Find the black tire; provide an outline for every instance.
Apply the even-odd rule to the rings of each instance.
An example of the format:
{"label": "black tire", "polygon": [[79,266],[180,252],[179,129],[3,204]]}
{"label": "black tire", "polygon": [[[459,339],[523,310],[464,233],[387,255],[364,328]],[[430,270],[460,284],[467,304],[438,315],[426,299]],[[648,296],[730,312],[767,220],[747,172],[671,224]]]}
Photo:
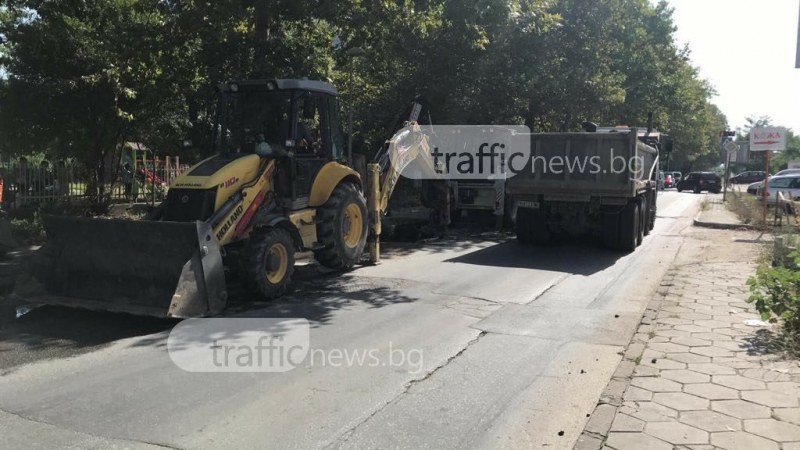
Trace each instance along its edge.
{"label": "black tire", "polygon": [[693,189],[693,192],[696,194],[700,194],[702,192],[699,186],[695,186]]}
{"label": "black tire", "polygon": [[679,187],[678,186],[677,190],[679,193],[683,191],[683,189]]}
{"label": "black tire", "polygon": [[352,183],[343,183],[336,187],[328,201],[317,210],[317,239],[324,247],[314,251],[315,257],[321,264],[329,268],[340,270],[352,268],[360,259],[366,244],[368,229],[368,217],[366,201],[362,193]]}
{"label": "black tire", "polygon": [[639,207],[638,202],[634,200],[627,204],[620,215],[619,238],[619,249],[628,252],[634,251],[638,245],[639,227],[640,220],[639,215]]}
{"label": "black tire", "polygon": [[525,208],[518,208],[516,213],[515,228],[516,237],[518,242],[523,245],[531,245],[534,241],[532,231],[532,222],[531,218],[532,214],[532,210]]}
{"label": "black tire", "polygon": [[248,285],[253,292],[267,299],[278,297],[284,293],[290,282],[294,269],[294,260],[295,246],[292,238],[287,230],[279,228],[267,228],[257,230],[250,236],[246,257],[246,268]]}
{"label": "black tire", "polygon": [[710,191],[714,194],[718,194],[722,191],[719,190]]}
{"label": "black tire", "polygon": [[648,225],[649,217],[647,205],[647,200],[645,197],[641,197],[639,201],[639,216],[640,218],[638,234],[638,240],[637,245],[641,245],[646,234],[649,234],[649,227]]}

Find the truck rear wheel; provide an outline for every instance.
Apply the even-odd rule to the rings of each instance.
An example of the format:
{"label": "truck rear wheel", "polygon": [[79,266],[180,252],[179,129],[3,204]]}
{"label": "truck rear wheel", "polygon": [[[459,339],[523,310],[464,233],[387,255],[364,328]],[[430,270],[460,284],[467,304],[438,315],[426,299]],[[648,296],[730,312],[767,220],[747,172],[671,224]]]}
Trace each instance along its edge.
{"label": "truck rear wheel", "polygon": [[622,211],[620,216],[619,239],[619,249],[628,252],[634,251],[638,245],[639,229],[640,218],[638,202],[634,200],[628,203]]}
{"label": "truck rear wheel", "polygon": [[642,216],[642,220],[640,226],[643,236],[649,235],[651,230],[651,222],[650,203],[648,197],[644,195],[641,202],[642,208],[640,212]]}
{"label": "truck rear wheel", "polygon": [[249,241],[246,264],[247,280],[250,287],[254,292],[268,299],[277,297],[284,293],[290,282],[294,269],[294,258],[295,248],[293,240],[288,231],[280,228],[268,228],[255,231]]}
{"label": "truck rear wheel", "polygon": [[317,233],[318,241],[323,244],[323,248],[314,252],[316,259],[324,266],[335,269],[349,269],[361,258],[366,242],[368,230],[367,210],[366,201],[362,193],[352,183],[343,183],[336,187],[328,201],[317,210]]}
{"label": "truck rear wheel", "polygon": [[637,202],[638,212],[637,219],[638,217],[637,237],[637,241],[636,245],[638,246],[642,244],[647,227],[646,222],[646,199],[640,198]]}

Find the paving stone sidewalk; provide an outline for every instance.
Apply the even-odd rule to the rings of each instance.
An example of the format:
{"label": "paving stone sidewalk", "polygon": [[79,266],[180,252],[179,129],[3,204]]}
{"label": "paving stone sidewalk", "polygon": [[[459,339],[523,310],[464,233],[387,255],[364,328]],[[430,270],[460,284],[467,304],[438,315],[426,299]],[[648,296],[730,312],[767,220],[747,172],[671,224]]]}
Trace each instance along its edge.
{"label": "paving stone sidewalk", "polygon": [[747,296],[746,278],[755,271],[756,264],[743,262],[704,261],[674,267],[663,280],[658,297],[651,302],[640,327],[604,395],[588,422],[586,429],[576,445],[575,449],[715,449],[800,449],[800,366],[797,361],[770,354],[765,347],[771,331],[745,300]]}

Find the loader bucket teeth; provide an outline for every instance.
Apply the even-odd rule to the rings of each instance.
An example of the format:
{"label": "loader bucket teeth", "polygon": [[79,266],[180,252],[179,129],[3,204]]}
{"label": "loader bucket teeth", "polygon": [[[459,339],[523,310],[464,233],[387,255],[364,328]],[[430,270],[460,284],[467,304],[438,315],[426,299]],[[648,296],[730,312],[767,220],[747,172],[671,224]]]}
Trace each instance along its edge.
{"label": "loader bucket teeth", "polygon": [[13,295],[19,301],[29,304],[52,304],[162,317],[202,317],[216,314],[224,309],[227,297],[222,259],[218,244],[209,225],[203,222],[167,222],[93,219],[60,217],[46,217],[44,221],[48,241],[35,255],[28,270],[17,282]]}

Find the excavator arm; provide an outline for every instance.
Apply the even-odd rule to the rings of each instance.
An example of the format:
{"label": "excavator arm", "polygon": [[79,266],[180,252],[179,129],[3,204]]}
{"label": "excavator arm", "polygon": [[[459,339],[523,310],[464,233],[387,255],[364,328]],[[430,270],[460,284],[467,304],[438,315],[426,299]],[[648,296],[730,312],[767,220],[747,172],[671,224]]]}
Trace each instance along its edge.
{"label": "excavator arm", "polygon": [[[416,169],[423,171],[426,179],[435,179],[438,172],[431,154],[429,135],[424,132],[420,123],[420,116],[423,110],[423,105],[416,100],[410,104],[407,120],[401,123],[402,127],[388,140],[374,158],[374,162],[368,165],[368,205],[370,216],[370,233],[368,239],[368,246],[371,263],[379,263],[379,245],[381,230],[381,217],[388,211],[389,201],[396,187],[402,173],[414,162]],[[423,117],[428,123],[430,123],[430,117]]]}

